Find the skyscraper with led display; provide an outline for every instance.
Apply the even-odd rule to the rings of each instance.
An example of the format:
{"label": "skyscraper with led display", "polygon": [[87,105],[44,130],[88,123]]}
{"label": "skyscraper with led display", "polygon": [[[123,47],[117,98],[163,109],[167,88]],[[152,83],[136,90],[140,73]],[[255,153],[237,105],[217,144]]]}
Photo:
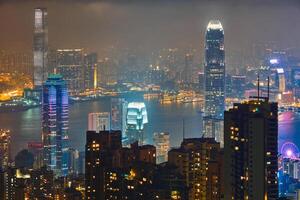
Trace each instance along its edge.
{"label": "skyscraper with led display", "polygon": [[42,118],[42,134],[44,153],[44,163],[49,169],[54,170],[55,174],[64,176],[67,175],[68,169],[67,165],[68,163],[68,96],[66,84],[61,75],[57,74],[51,74],[46,81],[43,86]]}
{"label": "skyscraper with led display", "polygon": [[47,76],[47,70],[48,38],[48,28],[47,9],[45,8],[35,8],[34,17],[34,28],[33,49],[33,53],[34,73],[33,80],[35,88],[36,87],[41,87],[44,81],[46,80]]}
{"label": "skyscraper with led display", "polygon": [[[209,126],[210,123],[206,123],[206,118],[210,122],[215,120],[218,124],[220,119],[222,120],[224,116],[225,102],[225,65],[224,42],[224,31],[221,22],[217,20],[213,20],[209,22],[207,27],[205,41],[205,65],[204,67],[205,85],[204,91],[205,95],[205,109],[204,130],[213,130],[212,128],[208,128],[205,126]],[[206,137],[223,138],[218,136],[221,132],[204,132]]]}
{"label": "skyscraper with led display", "polygon": [[133,143],[133,142],[137,141],[141,144],[142,144],[145,138],[143,138],[144,136],[144,125],[148,123],[148,118],[145,104],[142,102],[130,102],[129,104],[128,102],[127,113],[126,121],[127,123],[127,128],[126,135],[128,139],[129,144]]}
{"label": "skyscraper with led display", "polygon": [[278,199],[278,180],[277,176],[278,168],[278,114],[277,103],[268,102],[268,98],[258,98],[246,102],[234,104],[233,108],[225,112],[224,127],[224,135],[225,139],[224,152],[224,161],[225,200],[263,199],[274,200]]}

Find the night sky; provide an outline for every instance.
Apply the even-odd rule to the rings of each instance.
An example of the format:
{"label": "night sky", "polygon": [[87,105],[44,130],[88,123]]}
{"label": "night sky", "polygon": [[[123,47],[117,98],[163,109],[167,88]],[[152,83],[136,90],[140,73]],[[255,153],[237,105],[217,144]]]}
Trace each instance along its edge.
{"label": "night sky", "polygon": [[64,48],[83,47],[89,50],[100,52],[104,49],[111,46],[134,48],[139,48],[146,51],[166,47],[186,47],[190,46],[202,50],[205,30],[207,24],[210,19],[220,19],[225,29],[225,43],[227,52],[234,53],[245,53],[246,55],[252,51],[252,44],[268,41],[275,41],[284,47],[298,47],[300,43],[300,0],[294,0],[134,0],[130,1],[114,0],[100,1],[78,0],[46,0],[42,1],[20,0],[0,0],[0,49],[4,50],[25,51],[31,51],[32,47],[33,15],[33,7],[44,6],[48,8],[49,24],[49,45],[54,48]]}

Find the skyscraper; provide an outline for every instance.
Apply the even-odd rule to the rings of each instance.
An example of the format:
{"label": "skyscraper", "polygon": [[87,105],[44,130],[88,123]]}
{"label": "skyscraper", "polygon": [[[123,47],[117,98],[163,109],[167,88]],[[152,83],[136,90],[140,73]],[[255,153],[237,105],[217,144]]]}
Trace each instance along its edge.
{"label": "skyscraper", "polygon": [[131,102],[128,104],[127,111],[127,119],[126,117],[127,125],[126,136],[127,136],[129,144],[133,143],[133,142],[137,141],[141,144],[143,144],[144,138],[144,125],[148,123],[148,118],[145,103],[141,102]]}
{"label": "skyscraper", "polygon": [[34,28],[33,49],[33,53],[34,71],[34,75],[33,80],[35,88],[36,87],[42,87],[42,85],[47,77],[47,70],[48,38],[48,28],[47,9],[45,8],[35,8],[34,21]]}
{"label": "skyscraper", "polygon": [[88,130],[91,131],[95,131],[97,132],[102,131],[108,130],[112,129],[110,127],[111,122],[110,117],[110,113],[108,112],[101,112],[99,113],[89,113],[88,118]]}
{"label": "skyscraper", "polygon": [[85,73],[84,66],[84,60],[83,49],[58,49],[57,52],[57,62],[56,71],[61,74],[66,82],[70,94],[76,94],[83,90],[84,90],[84,71]]}
{"label": "skyscraper", "polygon": [[277,178],[278,164],[277,154],[278,142],[278,114],[277,103],[268,102],[268,98],[261,98],[262,97],[241,103],[236,103],[232,108],[225,112],[224,129],[225,142],[224,153],[224,161],[225,200],[263,199],[274,200],[278,198],[278,182]]}
{"label": "skyscraper", "polygon": [[[205,47],[205,64],[204,68],[205,82],[205,110],[205,117],[211,121],[212,119],[216,119],[216,123],[218,123],[219,119],[223,119],[224,115],[225,103],[225,65],[224,42],[224,31],[220,21],[216,20],[211,20],[208,25],[206,30]],[[204,132],[205,136],[208,137],[223,138],[218,135],[223,133],[217,132]],[[206,120],[204,120],[204,130],[213,130],[205,127],[210,125],[206,123]],[[216,140],[220,143],[222,141]]]}
{"label": "skyscraper", "polygon": [[49,168],[54,171],[56,175],[67,175],[68,169],[67,165],[68,163],[68,96],[66,84],[61,75],[57,74],[51,74],[46,81],[43,86],[43,92],[42,115],[42,135],[44,150],[44,164]]}
{"label": "skyscraper", "polygon": [[112,98],[111,101],[111,130],[121,130],[122,134],[122,138],[124,138],[126,137],[125,132],[126,134],[126,124],[127,106],[127,102],[122,98]]}

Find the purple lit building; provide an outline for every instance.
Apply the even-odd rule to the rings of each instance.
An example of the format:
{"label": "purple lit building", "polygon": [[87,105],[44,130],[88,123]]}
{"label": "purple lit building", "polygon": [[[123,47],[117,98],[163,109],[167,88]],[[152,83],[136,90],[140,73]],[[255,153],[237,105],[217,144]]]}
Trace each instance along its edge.
{"label": "purple lit building", "polygon": [[44,159],[44,163],[49,169],[54,170],[55,174],[59,176],[63,176],[67,175],[68,171],[67,160],[68,162],[68,96],[66,84],[61,75],[57,74],[51,74],[43,86],[42,118],[42,136],[44,153],[43,154]]}

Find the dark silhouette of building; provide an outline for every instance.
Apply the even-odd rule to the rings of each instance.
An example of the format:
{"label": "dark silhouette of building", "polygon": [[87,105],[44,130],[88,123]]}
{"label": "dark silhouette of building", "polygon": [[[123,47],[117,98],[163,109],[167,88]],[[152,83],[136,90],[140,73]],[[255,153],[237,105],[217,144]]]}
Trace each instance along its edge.
{"label": "dark silhouette of building", "polygon": [[278,185],[277,174],[278,168],[277,153],[278,143],[277,145],[278,135],[278,126],[277,103],[269,102],[268,98],[254,97],[256,98],[246,102],[234,104],[234,107],[225,112],[224,131],[225,140],[224,157],[224,170],[225,200],[263,199],[274,200],[278,198]]}

